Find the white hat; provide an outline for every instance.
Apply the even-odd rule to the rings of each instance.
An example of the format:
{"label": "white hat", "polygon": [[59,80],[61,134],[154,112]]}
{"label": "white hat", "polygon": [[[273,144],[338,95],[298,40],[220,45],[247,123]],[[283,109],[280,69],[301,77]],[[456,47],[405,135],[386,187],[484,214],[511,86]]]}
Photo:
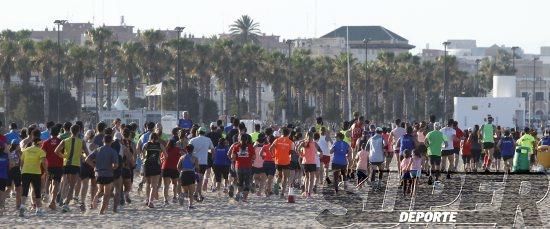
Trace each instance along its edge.
{"label": "white hat", "polygon": [[434,125],[434,129],[437,130],[441,129],[441,123],[437,122],[435,122]]}
{"label": "white hat", "polygon": [[210,125],[210,127],[217,127],[217,123],[215,122],[211,122]]}
{"label": "white hat", "polygon": [[114,139],[117,140],[122,140],[123,139],[123,135],[119,132],[116,132],[114,135]]}

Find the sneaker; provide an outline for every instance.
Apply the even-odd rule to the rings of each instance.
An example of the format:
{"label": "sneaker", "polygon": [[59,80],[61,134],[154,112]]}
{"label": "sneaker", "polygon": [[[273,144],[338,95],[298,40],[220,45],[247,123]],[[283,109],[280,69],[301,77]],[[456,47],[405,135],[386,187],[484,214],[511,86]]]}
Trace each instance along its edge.
{"label": "sneaker", "polygon": [[188,210],[191,210],[196,208],[192,205],[190,205],[189,207],[188,205]]}
{"label": "sneaker", "polygon": [[36,216],[40,216],[39,217],[44,215],[44,213],[42,209],[37,209],[35,213]]}
{"label": "sneaker", "polygon": [[172,199],[172,203],[178,203],[178,199],[174,196]]}
{"label": "sneaker", "polygon": [[428,178],[428,183],[427,181],[428,185],[432,185],[433,184],[433,180],[431,176]]}
{"label": "sneaker", "polygon": [[450,173],[447,173],[446,178],[447,179],[451,179],[451,177]]}
{"label": "sneaker", "polygon": [[85,212],[86,208],[84,203],[81,203],[80,206],[80,210],[81,212]]}
{"label": "sneaker", "polygon": [[234,198],[236,202],[239,202],[240,200],[240,193],[234,196],[236,197]]}
{"label": "sneaker", "polygon": [[164,200],[164,205],[169,205],[169,201],[168,200]]}
{"label": "sneaker", "polygon": [[71,211],[70,210],[68,205],[66,203],[64,206],[63,204],[62,211],[64,213]]}
{"label": "sneaker", "polygon": [[330,185],[332,183],[329,177],[328,178],[327,176],[325,180],[328,185]]}
{"label": "sneaker", "polygon": [[184,200],[186,199],[182,196],[181,195],[178,199],[179,205],[182,206],[184,205]]}
{"label": "sneaker", "polygon": [[19,217],[24,217],[25,209],[24,207],[20,207],[19,210]]}

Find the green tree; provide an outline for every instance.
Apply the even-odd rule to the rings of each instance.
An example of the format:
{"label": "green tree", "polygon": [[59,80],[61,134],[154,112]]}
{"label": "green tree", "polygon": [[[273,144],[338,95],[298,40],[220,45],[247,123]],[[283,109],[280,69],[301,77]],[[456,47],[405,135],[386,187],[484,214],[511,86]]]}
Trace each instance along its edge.
{"label": "green tree", "polygon": [[258,37],[260,34],[259,23],[255,22],[252,18],[247,15],[243,15],[233,23],[230,27],[229,31],[234,39],[241,44],[254,43],[258,43]]}

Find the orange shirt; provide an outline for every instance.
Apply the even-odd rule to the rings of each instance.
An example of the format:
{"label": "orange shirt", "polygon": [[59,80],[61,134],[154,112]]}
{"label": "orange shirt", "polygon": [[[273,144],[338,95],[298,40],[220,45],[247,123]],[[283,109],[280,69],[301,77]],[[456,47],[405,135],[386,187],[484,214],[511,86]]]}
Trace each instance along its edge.
{"label": "orange shirt", "polygon": [[279,137],[274,141],[272,145],[274,146],[274,154],[275,164],[280,165],[289,165],[290,163],[290,153],[292,146],[293,142],[287,137]]}

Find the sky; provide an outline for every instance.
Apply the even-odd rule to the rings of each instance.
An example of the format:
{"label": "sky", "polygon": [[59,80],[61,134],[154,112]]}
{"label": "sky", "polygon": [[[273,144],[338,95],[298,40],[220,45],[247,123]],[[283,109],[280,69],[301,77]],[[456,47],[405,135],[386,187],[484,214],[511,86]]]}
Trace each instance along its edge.
{"label": "sky", "polygon": [[448,39],[475,39],[480,47],[494,45],[519,46],[528,53],[539,54],[541,46],[550,46],[550,31],[547,18],[550,1],[546,0],[280,0],[276,1],[264,0],[158,0],[151,1],[134,0],[3,0],[0,18],[0,30],[9,29],[15,30],[24,29],[42,30],[47,27],[52,28],[54,19],[66,19],[72,22],[92,22],[97,26],[104,25],[119,25],[121,16],[125,17],[126,24],[141,29],[172,29],[177,26],[186,26],[185,32],[193,34],[197,37],[213,35],[228,31],[230,24],[242,15],[247,14],[260,24],[262,33],[279,35],[283,38],[308,38],[321,36],[340,26],[351,25],[381,25],[409,40],[409,43],[417,47],[412,53],[418,52],[429,44],[429,48],[442,49],[441,43]]}

